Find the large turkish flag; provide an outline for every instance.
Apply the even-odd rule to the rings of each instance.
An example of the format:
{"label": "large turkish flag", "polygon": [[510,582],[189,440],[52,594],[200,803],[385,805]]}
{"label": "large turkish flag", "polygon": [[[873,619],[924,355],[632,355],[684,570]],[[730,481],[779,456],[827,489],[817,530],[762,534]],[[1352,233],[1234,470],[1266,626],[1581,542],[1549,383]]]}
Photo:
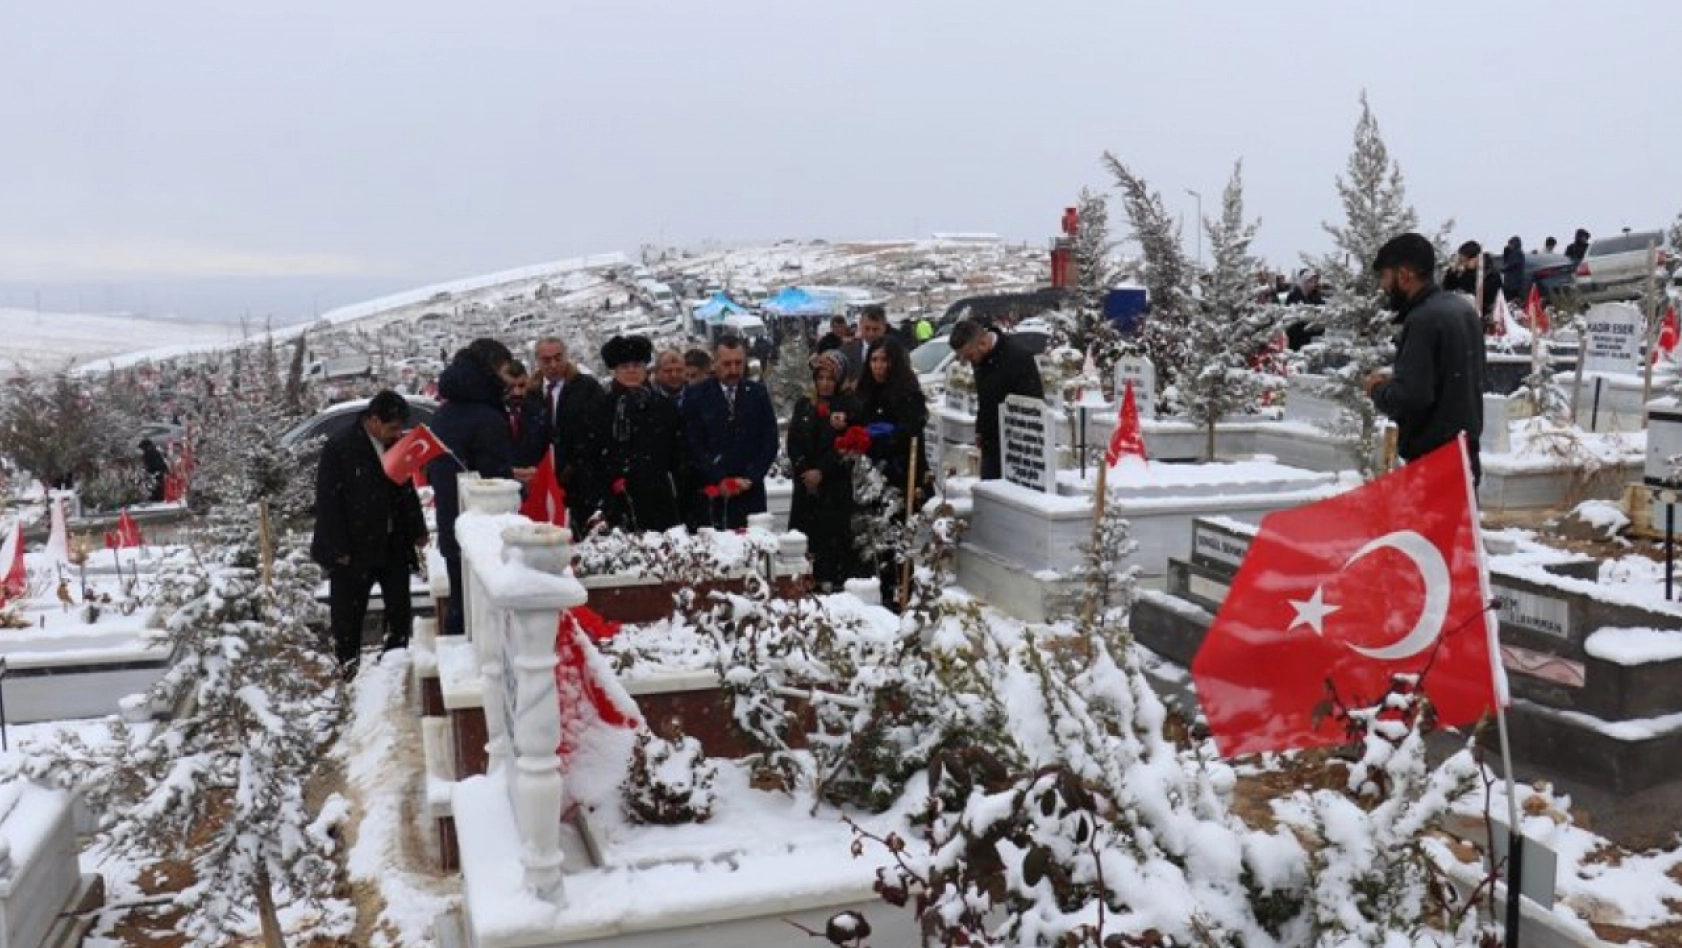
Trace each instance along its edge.
{"label": "large turkish flag", "polygon": [[1368,706],[1386,691],[1393,674],[1422,674],[1421,685],[1445,725],[1471,724],[1495,706],[1498,670],[1491,657],[1498,654],[1466,450],[1459,439],[1358,489],[1327,500],[1267,515],[1192,666],[1199,699],[1222,755],[1346,743],[1343,725],[1325,711],[1331,695],[1347,709]]}

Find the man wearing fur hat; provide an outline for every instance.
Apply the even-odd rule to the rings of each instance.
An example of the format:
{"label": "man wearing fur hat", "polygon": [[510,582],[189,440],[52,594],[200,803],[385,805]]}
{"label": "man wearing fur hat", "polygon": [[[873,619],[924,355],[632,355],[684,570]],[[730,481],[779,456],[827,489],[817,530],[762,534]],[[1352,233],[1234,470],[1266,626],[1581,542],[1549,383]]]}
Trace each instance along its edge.
{"label": "man wearing fur hat", "polygon": [[654,355],[650,340],[645,336],[612,337],[600,353],[613,378],[602,399],[597,402],[589,425],[588,462],[603,493],[602,511],[610,526],[631,531],[663,531],[681,523],[675,477],[681,450],[678,411],[674,403],[648,386],[648,366]]}

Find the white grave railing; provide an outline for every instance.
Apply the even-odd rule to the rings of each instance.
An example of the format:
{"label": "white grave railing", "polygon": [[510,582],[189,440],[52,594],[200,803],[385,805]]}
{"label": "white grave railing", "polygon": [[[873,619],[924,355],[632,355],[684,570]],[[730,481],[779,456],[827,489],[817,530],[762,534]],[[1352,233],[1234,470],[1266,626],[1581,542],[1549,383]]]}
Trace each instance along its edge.
{"label": "white grave railing", "polygon": [[535,523],[515,513],[520,498],[517,482],[461,477],[462,513],[455,526],[462,559],[463,594],[465,626],[483,682],[490,773],[505,775],[513,814],[522,842],[521,859],[525,886],[555,905],[563,904],[561,829],[563,786],[558,749],[562,732],[556,685],[556,633],[561,611],[585,603],[587,592],[570,572],[570,534],[562,528]]}

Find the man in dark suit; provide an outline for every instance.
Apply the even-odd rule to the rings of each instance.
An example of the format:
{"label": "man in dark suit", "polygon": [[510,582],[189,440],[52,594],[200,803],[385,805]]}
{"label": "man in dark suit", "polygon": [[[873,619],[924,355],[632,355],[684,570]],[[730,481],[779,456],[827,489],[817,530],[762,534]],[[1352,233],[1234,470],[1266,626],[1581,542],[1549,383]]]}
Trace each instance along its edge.
{"label": "man in dark suit", "polygon": [[409,407],[400,394],[386,389],[377,394],[350,429],[326,441],[319,463],[315,499],[315,528],[311,546],[311,557],[329,573],[330,621],[337,659],[347,679],[354,674],[362,643],[362,631],[373,583],[379,584],[384,605],[385,649],[407,647],[412,627],[409,575],[428,536],[417,494],[412,484],[393,484],[381,464],[383,451],[398,439],[409,417]]}
{"label": "man in dark suit", "polygon": [[769,393],[763,384],[746,378],[747,354],[743,341],[728,335],[717,342],[713,356],[713,378],[693,385],[685,394],[682,407],[682,432],[698,482],[699,497],[695,500],[698,525],[733,529],[745,525],[747,515],[767,510],[764,480],[779,450],[777,422]]}
{"label": "man in dark suit", "polygon": [[592,483],[586,468],[577,462],[579,451],[588,443],[595,406],[604,397],[604,389],[596,379],[583,373],[570,358],[565,343],[554,337],[545,337],[537,341],[535,352],[542,381],[531,396],[540,400],[542,415],[555,449],[555,465],[558,481],[566,492],[569,522],[575,535],[582,536],[592,516],[599,510],[604,486]]}

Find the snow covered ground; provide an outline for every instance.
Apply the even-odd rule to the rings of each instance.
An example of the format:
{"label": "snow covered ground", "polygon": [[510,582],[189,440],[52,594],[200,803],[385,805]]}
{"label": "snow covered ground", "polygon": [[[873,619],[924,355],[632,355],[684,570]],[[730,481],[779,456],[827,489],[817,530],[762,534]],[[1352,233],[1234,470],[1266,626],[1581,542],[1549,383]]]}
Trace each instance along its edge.
{"label": "snow covered ground", "polygon": [[232,325],[201,323],[118,314],[71,314],[0,308],[0,339],[6,340],[0,348],[0,379],[21,372],[54,372],[138,350],[176,351],[194,347],[230,345],[240,341],[240,327]]}

